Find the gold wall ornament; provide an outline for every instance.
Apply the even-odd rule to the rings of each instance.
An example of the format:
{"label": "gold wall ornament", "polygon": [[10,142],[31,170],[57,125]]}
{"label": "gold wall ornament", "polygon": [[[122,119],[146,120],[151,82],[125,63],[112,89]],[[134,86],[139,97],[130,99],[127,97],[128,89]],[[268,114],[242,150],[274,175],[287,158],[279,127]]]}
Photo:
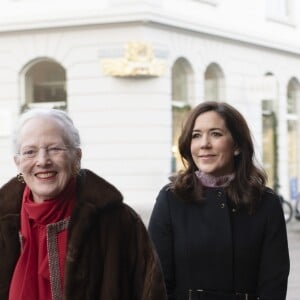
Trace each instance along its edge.
{"label": "gold wall ornament", "polygon": [[148,43],[140,42],[128,42],[125,46],[125,52],[123,58],[108,58],[102,59],[101,63],[105,75],[120,77],[156,77],[161,76],[164,74],[166,67],[166,63],[161,59],[155,58],[152,46]]}

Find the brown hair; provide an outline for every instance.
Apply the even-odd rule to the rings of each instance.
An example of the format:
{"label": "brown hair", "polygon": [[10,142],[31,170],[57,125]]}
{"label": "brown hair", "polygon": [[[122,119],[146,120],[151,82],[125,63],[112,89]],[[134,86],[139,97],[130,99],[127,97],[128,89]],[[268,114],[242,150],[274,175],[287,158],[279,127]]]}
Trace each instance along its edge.
{"label": "brown hair", "polygon": [[200,104],[191,111],[183,127],[181,135],[178,144],[179,150],[185,169],[179,172],[171,183],[171,187],[177,194],[185,199],[192,199],[192,201],[198,201],[202,199],[203,188],[194,174],[198,169],[193,160],[190,148],[192,137],[192,133],[196,119],[200,115],[209,111],[213,111],[219,114],[224,121],[227,128],[230,132],[234,141],[238,148],[240,153],[234,157],[235,171],[235,178],[227,189],[227,193],[230,199],[239,207],[247,207],[252,213],[255,209],[256,203],[260,198],[265,186],[267,178],[266,174],[263,169],[255,165],[255,158],[254,147],[250,131],[246,121],[239,111],[227,103],[221,102],[208,101]]}

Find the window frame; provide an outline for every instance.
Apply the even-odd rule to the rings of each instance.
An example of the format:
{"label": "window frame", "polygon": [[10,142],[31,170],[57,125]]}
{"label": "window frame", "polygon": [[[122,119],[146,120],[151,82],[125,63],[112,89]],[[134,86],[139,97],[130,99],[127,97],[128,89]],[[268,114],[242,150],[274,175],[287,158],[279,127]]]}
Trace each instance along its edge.
{"label": "window frame", "polygon": [[[51,59],[46,58],[44,59],[38,59],[30,63],[23,71],[21,77],[22,98],[21,105],[21,111],[24,111],[29,108],[54,108],[58,109],[67,110],[68,97],[67,88],[67,76],[65,68],[59,63]],[[53,64],[57,67],[62,69],[64,73],[63,80],[58,78],[57,80],[41,80],[34,83],[34,75],[29,73],[39,64],[44,62]],[[36,100],[34,96],[35,90],[37,86],[44,87],[49,87],[53,86],[53,88],[57,87],[64,90],[65,96],[65,100],[59,99],[56,101],[33,101]]]}
{"label": "window frame", "polygon": [[[295,26],[296,24],[294,19],[293,6],[293,1],[291,0],[266,0],[266,19],[269,21],[271,21],[283,24],[284,25]],[[285,1],[286,9],[287,10],[286,14],[282,14],[278,12],[280,11],[275,11],[275,9],[271,7],[271,1]]]}

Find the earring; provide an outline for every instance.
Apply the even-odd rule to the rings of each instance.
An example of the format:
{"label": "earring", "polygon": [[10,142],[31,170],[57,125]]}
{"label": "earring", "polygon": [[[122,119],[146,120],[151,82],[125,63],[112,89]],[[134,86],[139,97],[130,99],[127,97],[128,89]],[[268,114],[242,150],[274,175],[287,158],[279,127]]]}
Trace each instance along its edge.
{"label": "earring", "polygon": [[24,178],[22,173],[18,173],[20,174],[17,174],[17,180],[21,183],[25,183]]}
{"label": "earring", "polygon": [[240,151],[239,150],[235,150],[234,153],[235,157],[236,156],[240,154]]}

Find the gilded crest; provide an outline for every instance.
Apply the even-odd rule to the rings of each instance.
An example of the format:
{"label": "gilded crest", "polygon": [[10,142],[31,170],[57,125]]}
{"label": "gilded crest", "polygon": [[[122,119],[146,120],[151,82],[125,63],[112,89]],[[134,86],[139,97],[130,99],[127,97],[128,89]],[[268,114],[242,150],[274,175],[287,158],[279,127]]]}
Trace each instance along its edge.
{"label": "gilded crest", "polygon": [[162,76],[165,71],[165,63],[162,59],[155,58],[152,46],[147,43],[140,42],[134,41],[136,42],[128,42],[124,48],[125,52],[123,58],[106,58],[101,61],[103,70],[106,75],[124,77],[149,77]]}

